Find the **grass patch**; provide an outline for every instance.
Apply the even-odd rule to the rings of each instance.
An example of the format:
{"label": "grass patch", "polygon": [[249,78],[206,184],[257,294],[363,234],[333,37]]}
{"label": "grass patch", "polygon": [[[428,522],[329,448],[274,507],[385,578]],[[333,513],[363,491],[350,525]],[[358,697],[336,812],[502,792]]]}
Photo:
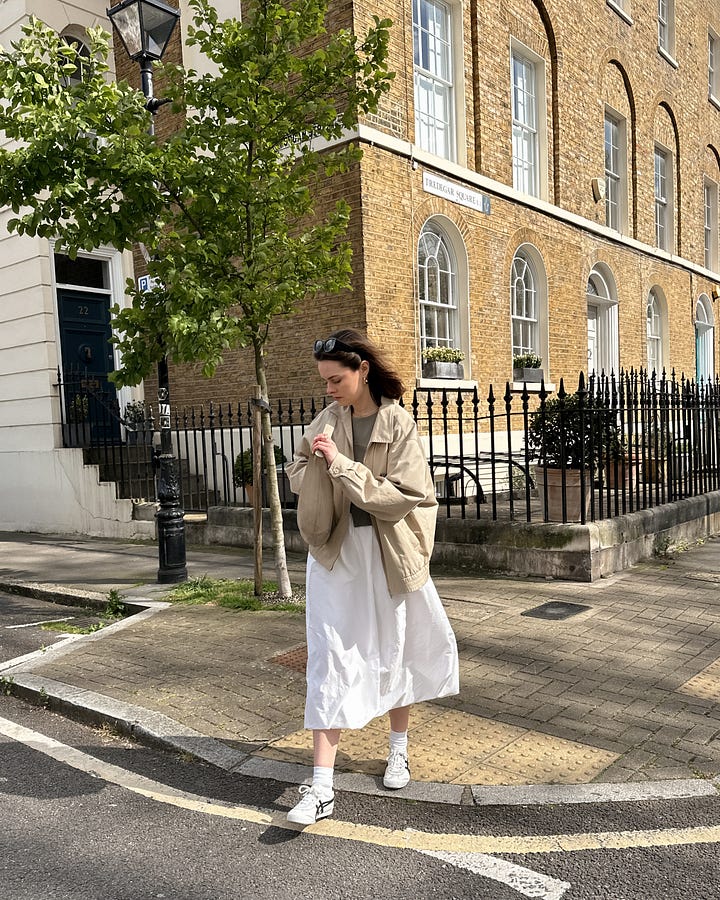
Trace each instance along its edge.
{"label": "grass patch", "polygon": [[82,626],[69,624],[68,622],[49,622],[40,626],[42,630],[58,632],[70,634],[89,634],[100,630],[105,627],[106,622],[98,622],[90,625]]}
{"label": "grass patch", "polygon": [[191,579],[175,587],[166,597],[169,601],[205,605],[212,605],[225,608],[255,611],[265,609],[274,609],[284,611],[300,611],[304,609],[304,590],[295,585],[292,586],[292,601],[285,600],[278,598],[276,582],[264,581],[262,597],[257,597],[254,593],[254,582],[250,580],[213,579],[206,576]]}
{"label": "grass patch", "polygon": [[108,592],[106,605],[100,613],[95,613],[90,609],[80,609],[81,618],[97,617],[99,621],[83,625],[73,625],[65,621],[50,621],[40,626],[42,630],[45,630],[70,634],[90,634],[98,631],[106,626],[130,615],[130,610],[123,601],[122,595],[115,588]]}

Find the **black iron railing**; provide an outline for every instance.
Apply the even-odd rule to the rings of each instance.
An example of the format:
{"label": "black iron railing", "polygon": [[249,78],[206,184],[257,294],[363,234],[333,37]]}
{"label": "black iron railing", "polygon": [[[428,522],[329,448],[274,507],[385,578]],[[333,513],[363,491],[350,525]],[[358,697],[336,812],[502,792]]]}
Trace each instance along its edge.
{"label": "black iron railing", "polygon": [[[491,385],[485,397],[476,389],[415,389],[407,402],[426,449],[442,514],[450,517],[533,522],[594,520],[614,517],[720,488],[720,382],[692,380],[631,370],[617,375],[580,377],[577,390],[568,393],[561,381],[559,390],[551,395],[544,387],[514,391],[508,383],[498,396]],[[175,409],[172,418],[173,444],[179,463],[185,510],[206,510],[209,506],[250,504],[252,410],[249,401]],[[101,478],[117,481],[119,496],[154,500],[153,448],[154,418],[150,406],[142,418],[122,416],[113,393],[101,391],[91,379],[69,375],[60,381],[64,445],[85,447],[86,461],[100,466]],[[303,432],[326,401],[278,401],[271,410],[281,502],[286,509],[295,505],[284,470]]]}

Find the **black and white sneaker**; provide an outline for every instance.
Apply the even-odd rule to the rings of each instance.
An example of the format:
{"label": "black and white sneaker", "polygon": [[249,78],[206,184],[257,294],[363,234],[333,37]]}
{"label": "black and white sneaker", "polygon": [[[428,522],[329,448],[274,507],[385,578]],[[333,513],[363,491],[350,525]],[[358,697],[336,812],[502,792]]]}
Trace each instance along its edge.
{"label": "black and white sneaker", "polygon": [[334,809],[334,793],[326,798],[321,797],[314,786],[303,785],[299,789],[302,799],[287,813],[287,821],[297,824],[308,825],[333,814]]}
{"label": "black and white sneaker", "polygon": [[406,787],[410,781],[410,774],[408,758],[406,754],[399,750],[392,750],[388,757],[386,770],[383,779],[383,784],[386,788],[395,790]]}

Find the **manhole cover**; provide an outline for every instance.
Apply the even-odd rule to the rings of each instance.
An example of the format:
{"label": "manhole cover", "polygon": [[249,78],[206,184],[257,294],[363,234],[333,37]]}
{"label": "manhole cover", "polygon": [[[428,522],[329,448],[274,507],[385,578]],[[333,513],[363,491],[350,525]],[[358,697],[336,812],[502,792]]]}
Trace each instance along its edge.
{"label": "manhole cover", "polygon": [[562,620],[589,609],[590,606],[560,601],[550,601],[532,609],[522,612],[521,616],[533,617],[550,620]]}

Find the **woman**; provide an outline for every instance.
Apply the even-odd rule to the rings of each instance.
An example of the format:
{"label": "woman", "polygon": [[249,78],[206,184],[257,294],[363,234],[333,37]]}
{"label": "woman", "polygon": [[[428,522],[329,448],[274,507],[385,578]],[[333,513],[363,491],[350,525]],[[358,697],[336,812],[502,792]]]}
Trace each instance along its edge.
{"label": "woman", "polygon": [[428,570],[433,546],[437,504],[426,457],[411,415],[397,403],[405,387],[377,347],[356,330],[344,329],[314,343],[314,353],[320,375],[332,401],[308,427],[288,471],[291,487],[298,496],[298,526],[308,545],[306,618],[308,651],[305,727],[313,730],[314,764],[312,785],[301,787],[301,801],[288,813],[288,821],[306,825],[333,814],[333,772],[341,728],[357,729],[389,711],[390,747],[383,783],[389,789],[403,788],[410,782],[407,736],[410,707],[413,703],[458,693],[458,661],[455,639]]}

